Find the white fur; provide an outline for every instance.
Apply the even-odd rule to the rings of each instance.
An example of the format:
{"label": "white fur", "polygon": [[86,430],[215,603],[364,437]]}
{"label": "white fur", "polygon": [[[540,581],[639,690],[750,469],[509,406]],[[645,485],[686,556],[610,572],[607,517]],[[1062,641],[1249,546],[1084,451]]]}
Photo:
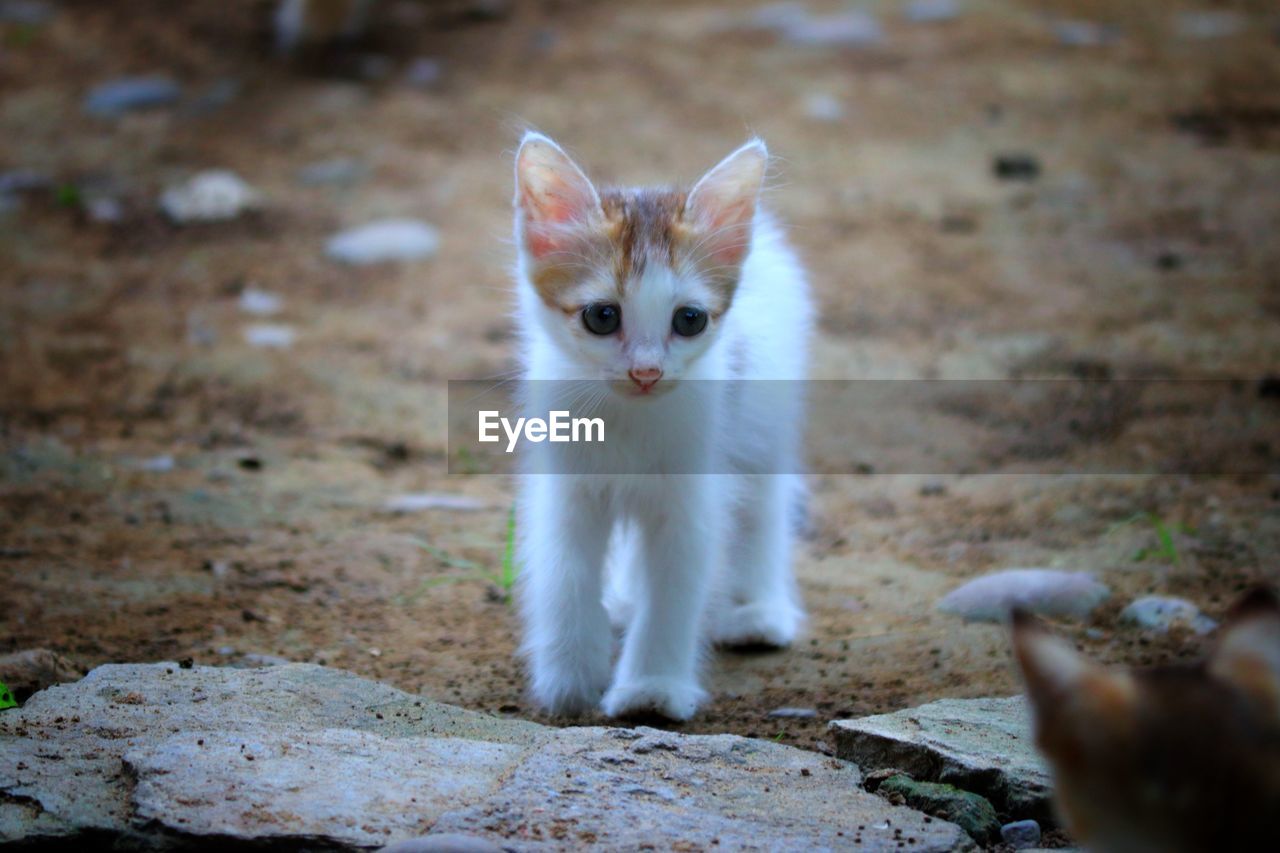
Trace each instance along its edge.
{"label": "white fur", "polygon": [[[707,697],[698,680],[700,650],[708,643],[788,645],[796,636],[804,616],[791,574],[792,511],[802,486],[798,473],[803,413],[802,388],[813,314],[805,274],[771,217],[757,211],[739,285],[730,309],[696,339],[670,335],[672,310],[702,296],[705,285],[692,275],[664,268],[649,269],[621,304],[627,339],[591,337],[573,324],[581,322],[545,305],[527,277],[532,262],[523,247],[517,208],[517,315],[522,334],[524,375],[529,380],[581,380],[576,400],[549,400],[567,384],[527,382],[527,406],[536,412],[558,407],[605,419],[606,444],[537,445],[537,455],[526,458],[518,511],[520,592],[533,697],[552,712],[577,713],[599,706],[608,716],[653,710],[673,719],[686,720]],[[629,366],[660,364],[663,392],[635,398],[621,390]],[[625,633],[615,669],[609,617]],[[731,379],[787,381],[733,383]]]}

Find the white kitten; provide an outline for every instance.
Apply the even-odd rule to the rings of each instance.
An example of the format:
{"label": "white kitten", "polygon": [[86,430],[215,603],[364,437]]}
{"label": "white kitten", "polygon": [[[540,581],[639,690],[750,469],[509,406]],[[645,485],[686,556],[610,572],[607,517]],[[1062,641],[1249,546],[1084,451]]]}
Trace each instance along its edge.
{"label": "white kitten", "polygon": [[[528,408],[536,413],[565,407],[566,393],[607,424],[605,444],[542,444],[527,463],[519,506],[521,593],[534,698],[553,713],[577,713],[599,705],[608,716],[651,711],[682,721],[708,696],[697,680],[700,650],[706,643],[788,645],[804,619],[790,570],[793,509],[799,497],[803,391],[812,314],[805,274],[778,229],[757,203],[768,159],[765,145],[753,139],[712,169],[691,189],[604,189],[599,191],[552,139],[529,132],[516,155],[515,233],[518,250],[517,282]],[[625,630],[621,653],[611,678],[611,618]]]}

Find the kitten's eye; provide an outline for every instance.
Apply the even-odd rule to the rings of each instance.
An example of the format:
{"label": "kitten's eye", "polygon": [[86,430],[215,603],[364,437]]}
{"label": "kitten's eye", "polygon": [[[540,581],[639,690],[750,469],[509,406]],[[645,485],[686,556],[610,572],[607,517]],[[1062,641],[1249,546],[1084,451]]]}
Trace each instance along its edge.
{"label": "kitten's eye", "polygon": [[583,323],[586,329],[595,335],[609,335],[617,331],[620,325],[621,315],[620,309],[617,305],[610,303],[595,303],[585,307],[582,312]]}
{"label": "kitten's eye", "polygon": [[708,319],[707,314],[703,309],[691,306],[683,306],[675,310],[672,324],[673,330],[677,335],[688,337],[696,336],[705,329]]}

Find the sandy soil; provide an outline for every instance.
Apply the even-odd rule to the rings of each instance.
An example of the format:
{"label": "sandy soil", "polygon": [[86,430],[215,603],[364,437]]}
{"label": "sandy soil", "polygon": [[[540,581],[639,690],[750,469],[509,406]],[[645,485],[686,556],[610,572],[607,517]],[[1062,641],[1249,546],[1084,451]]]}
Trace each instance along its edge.
{"label": "sandy soil", "polygon": [[[737,26],[750,11],[693,3],[525,4],[494,21],[396,7],[366,48],[391,64],[385,79],[359,80],[360,56],[285,65],[268,56],[262,4],[133,2],[123,15],[118,4],[68,3],[47,27],[0,26],[0,168],[40,171],[54,181],[0,220],[0,651],[46,645],[85,663],[186,657],[226,664],[266,655],[331,664],[468,707],[542,719],[524,697],[513,610],[496,584],[513,484],[506,477],[445,474],[444,381],[499,376],[512,365],[507,303],[510,154],[519,127],[529,122],[561,138],[604,181],[692,179],[753,130],[781,157],[771,201],[809,263],[822,308],[815,374],[830,378],[1002,378],[1020,376],[1262,377],[1279,366],[1280,50],[1264,3],[1223,3],[1249,15],[1244,32],[1206,41],[1170,35],[1175,2],[969,2],[954,22],[907,23],[894,2],[869,3],[886,28],[883,43],[861,49],[810,49]],[[1015,691],[1003,630],[935,613],[935,600],[963,579],[1014,565],[1095,571],[1115,593],[1088,621],[1060,627],[1103,660],[1143,663],[1195,654],[1201,640],[1184,634],[1154,639],[1117,623],[1122,604],[1147,591],[1187,596],[1217,617],[1246,584],[1277,577],[1280,482],[1275,476],[1052,477],[1016,474],[1012,464],[968,476],[814,474],[810,532],[797,557],[811,622],[804,640],[784,653],[714,656],[708,677],[716,699],[685,731],[733,731],[822,749],[826,721],[950,697]],[[322,241],[339,227],[406,214],[438,225],[443,247],[431,261],[353,270],[326,260]],[[266,195],[265,210],[227,224],[175,228],[156,212],[155,197],[171,181],[206,167],[232,168]],[[79,103],[90,86],[120,73],[173,73],[189,92],[182,106],[105,121],[82,116]],[[281,352],[247,346],[237,295],[250,286],[281,294],[298,342]],[[382,510],[388,497],[418,490],[475,495],[492,509],[393,515]],[[1094,48],[1059,45],[1048,24],[1059,17],[1114,23],[1122,37]],[[335,156],[355,158],[368,174],[349,186],[303,186],[298,169]],[[123,199],[128,219],[116,226],[89,221],[76,201],[91,189]],[[1034,155],[1041,173],[1032,181],[998,180],[992,159],[1008,152]],[[405,84],[402,71],[416,55],[441,58],[443,79],[426,90]],[[1133,451],[1145,431],[1129,423],[1094,439],[1103,450]],[[229,104],[204,110],[192,102],[228,77],[241,87]],[[838,100],[845,114],[830,122],[809,117],[805,101],[818,93]],[[1189,447],[1225,441],[1192,416]],[[812,720],[768,719],[777,706],[816,708]],[[137,460],[172,455],[172,471],[140,471]],[[1175,548],[1161,550],[1154,519],[1174,530]]]}

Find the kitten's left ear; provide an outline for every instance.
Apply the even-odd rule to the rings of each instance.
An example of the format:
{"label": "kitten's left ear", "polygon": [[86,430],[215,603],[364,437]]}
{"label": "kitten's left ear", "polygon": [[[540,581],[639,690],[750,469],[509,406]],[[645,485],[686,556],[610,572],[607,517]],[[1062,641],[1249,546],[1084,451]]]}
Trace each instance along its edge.
{"label": "kitten's left ear", "polygon": [[1269,716],[1280,719],[1280,600],[1270,589],[1258,588],[1244,598],[1234,607],[1221,636],[1208,662],[1209,672],[1214,676],[1233,685],[1247,695]]}
{"label": "kitten's left ear", "polygon": [[710,257],[719,265],[741,263],[749,248],[752,224],[768,161],[768,151],[762,140],[753,139],[728,156],[699,180],[686,201],[684,214],[686,221],[701,233]]}

